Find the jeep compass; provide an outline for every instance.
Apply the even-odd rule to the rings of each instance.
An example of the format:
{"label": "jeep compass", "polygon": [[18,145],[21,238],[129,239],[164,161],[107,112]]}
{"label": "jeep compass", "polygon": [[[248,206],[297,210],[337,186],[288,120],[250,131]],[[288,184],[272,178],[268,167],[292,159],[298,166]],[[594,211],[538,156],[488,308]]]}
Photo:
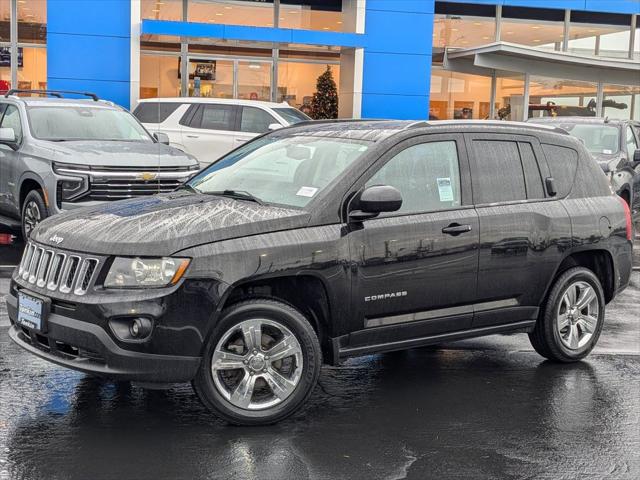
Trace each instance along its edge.
{"label": "jeep compass", "polygon": [[628,284],[631,270],[632,230],[628,204],[611,192],[604,173],[578,140],[554,127],[496,122],[331,121],[303,124],[270,132],[229,153],[173,192],[66,212],[42,222],[33,232],[19,267],[15,270],[7,299],[11,338],[29,352],[60,365],[96,375],[150,385],[190,381],[202,402],[219,416],[235,424],[269,424],[284,419],[299,408],[314,389],[322,363],[336,364],[349,357],[405,349],[453,340],[507,332],[526,332],[537,353],[556,362],[575,362],[589,354],[601,334],[607,304]]}

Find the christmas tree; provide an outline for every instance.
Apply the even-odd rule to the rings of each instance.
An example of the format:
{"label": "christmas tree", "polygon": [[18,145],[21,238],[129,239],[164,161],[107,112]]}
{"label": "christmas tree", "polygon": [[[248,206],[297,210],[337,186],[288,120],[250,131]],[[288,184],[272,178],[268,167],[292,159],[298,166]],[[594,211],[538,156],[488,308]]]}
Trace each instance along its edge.
{"label": "christmas tree", "polygon": [[311,104],[311,111],[310,116],[314,119],[334,119],[338,117],[338,97],[336,84],[334,80],[330,66],[327,66],[326,71],[318,77],[317,82],[316,91],[313,96]]}

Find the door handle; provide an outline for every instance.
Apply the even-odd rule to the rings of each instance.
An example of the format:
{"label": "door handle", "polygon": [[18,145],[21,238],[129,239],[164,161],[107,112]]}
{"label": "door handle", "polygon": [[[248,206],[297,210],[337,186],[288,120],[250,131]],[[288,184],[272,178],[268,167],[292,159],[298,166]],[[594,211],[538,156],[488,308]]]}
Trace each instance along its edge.
{"label": "door handle", "polygon": [[456,223],[452,223],[446,227],[442,228],[442,233],[450,235],[455,236],[459,235],[463,233],[470,232],[472,229],[471,225],[463,225]]}
{"label": "door handle", "polygon": [[199,138],[199,135],[189,135],[189,134],[185,136],[188,138],[195,138],[193,139]]}

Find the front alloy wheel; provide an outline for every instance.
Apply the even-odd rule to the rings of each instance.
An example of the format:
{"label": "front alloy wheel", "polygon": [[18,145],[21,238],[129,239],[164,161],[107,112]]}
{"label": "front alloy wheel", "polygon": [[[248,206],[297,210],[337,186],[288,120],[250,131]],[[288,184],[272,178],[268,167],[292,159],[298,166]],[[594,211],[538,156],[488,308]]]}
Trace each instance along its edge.
{"label": "front alloy wheel", "polygon": [[42,193],[38,190],[33,190],[27,194],[22,207],[22,231],[23,237],[26,241],[31,235],[36,226],[43,220],[48,217],[48,211]]}
{"label": "front alloy wheel", "polygon": [[268,409],[289,398],[299,383],[304,363],[300,344],[291,331],[282,324],[265,319],[250,319],[241,322],[227,332],[219,341],[213,353],[211,364],[211,371],[215,385],[221,395],[236,407],[251,410]]}
{"label": "front alloy wheel", "polygon": [[316,333],[305,316],[293,306],[275,300],[265,299],[255,299],[233,305],[224,310],[216,327],[209,338],[198,373],[192,382],[194,389],[204,405],[216,414],[231,423],[243,425],[259,425],[275,423],[294,413],[307,399],[316,383],[320,372],[321,360],[321,351]]}

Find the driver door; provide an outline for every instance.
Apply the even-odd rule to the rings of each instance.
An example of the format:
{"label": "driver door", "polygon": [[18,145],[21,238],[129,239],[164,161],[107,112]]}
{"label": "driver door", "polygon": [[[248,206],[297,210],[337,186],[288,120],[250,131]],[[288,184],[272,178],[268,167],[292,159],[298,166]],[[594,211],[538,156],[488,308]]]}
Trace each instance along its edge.
{"label": "driver door", "polygon": [[449,134],[418,137],[402,142],[382,158],[356,189],[373,185],[390,185],[401,191],[403,202],[401,209],[354,225],[348,237],[351,258],[353,303],[355,310],[353,330],[361,330],[350,335],[354,346],[407,340],[416,337],[471,328],[476,290],[478,265],[479,229],[478,216],[471,203],[469,168],[462,136]]}

